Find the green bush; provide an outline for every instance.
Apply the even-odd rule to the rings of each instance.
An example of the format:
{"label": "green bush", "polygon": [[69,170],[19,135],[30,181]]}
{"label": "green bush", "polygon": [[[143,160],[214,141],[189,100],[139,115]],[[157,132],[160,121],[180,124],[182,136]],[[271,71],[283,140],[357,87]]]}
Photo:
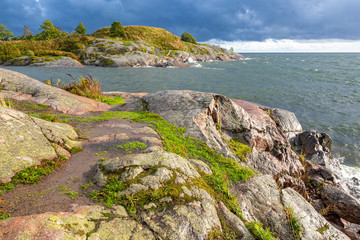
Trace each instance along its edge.
{"label": "green bush", "polygon": [[124,29],[123,28],[120,22],[116,21],[114,21],[111,26],[110,29],[110,37],[124,37],[125,35]]}
{"label": "green bush", "polygon": [[14,37],[13,33],[4,26],[5,25],[0,24],[0,40],[2,40],[6,41],[12,39],[10,38],[14,38]]}
{"label": "green bush", "polygon": [[197,44],[197,41],[196,40],[190,33],[184,32],[181,37],[181,40],[185,42],[194,43],[192,44]]}
{"label": "green bush", "polygon": [[42,40],[47,40],[57,38],[64,36],[66,36],[66,33],[62,32],[56,27],[53,24],[50,20],[46,19],[41,26],[39,30],[42,31],[37,34],[37,39]]}

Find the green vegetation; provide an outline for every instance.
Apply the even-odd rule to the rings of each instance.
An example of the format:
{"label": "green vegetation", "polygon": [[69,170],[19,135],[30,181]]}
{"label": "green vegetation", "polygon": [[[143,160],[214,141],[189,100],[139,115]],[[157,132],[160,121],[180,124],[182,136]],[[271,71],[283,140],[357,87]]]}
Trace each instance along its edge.
{"label": "green vegetation", "polygon": [[294,211],[290,208],[285,207],[285,210],[288,222],[289,222],[290,228],[292,234],[295,239],[299,240],[301,239],[301,235],[300,235],[303,231],[303,230],[298,220],[294,215]]}
{"label": "green vegetation", "polygon": [[70,149],[70,153],[74,154],[82,151],[83,149],[83,148],[79,146],[75,146]]}
{"label": "green vegetation", "polygon": [[41,26],[39,30],[42,31],[38,33],[36,37],[40,40],[48,40],[56,38],[63,37],[67,35],[66,33],[61,31],[53,25],[53,24],[50,20],[46,19]]}
{"label": "green vegetation", "polygon": [[146,148],[147,146],[146,144],[141,142],[135,141],[133,142],[127,142],[123,144],[119,145],[115,148],[120,149],[121,149],[125,151],[126,153],[130,154],[134,151],[138,151]]}
{"label": "green vegetation", "polygon": [[0,40],[7,41],[14,37],[13,33],[4,26],[5,25],[0,24]]}
{"label": "green vegetation", "polygon": [[115,21],[111,24],[110,31],[110,37],[116,38],[117,37],[123,38],[125,35],[124,29],[123,28],[120,22],[116,21]]}
{"label": "green vegetation", "polygon": [[42,119],[47,121],[54,122],[58,122],[60,121],[58,116],[56,115],[44,113],[30,113],[29,115],[34,117]]}
{"label": "green vegetation", "polygon": [[331,227],[326,223],[323,227],[317,229],[317,230],[321,235],[325,234],[323,233]]}
{"label": "green vegetation", "polygon": [[[114,118],[126,119],[137,122],[144,122],[149,124],[155,129],[162,139],[164,150],[175,153],[185,158],[201,159],[208,164],[213,172],[213,175],[204,175],[194,184],[199,187],[207,190],[210,194],[214,196],[216,200],[224,202],[231,211],[241,217],[241,211],[237,205],[237,200],[231,193],[229,189],[230,185],[241,181],[245,181],[249,178],[254,176],[255,172],[248,168],[240,166],[238,162],[217,154],[214,150],[210,149],[206,144],[196,139],[184,136],[185,129],[177,127],[169,123],[160,116],[156,114],[147,112],[105,112],[98,116],[80,117],[73,118],[67,120],[81,122],[94,122],[108,120]],[[90,194],[91,198],[101,200],[108,204],[121,204],[126,206],[130,200],[123,196],[119,199],[117,193],[125,189],[128,183],[119,182],[115,177],[107,182],[101,192],[94,192]],[[159,192],[151,193],[144,192],[145,196],[133,196],[136,200],[133,207],[138,205],[140,201],[148,201],[153,198],[153,194],[161,194]],[[163,194],[168,194],[177,196],[179,186],[172,185],[158,191],[163,191]]]}
{"label": "green vegetation", "polygon": [[253,221],[245,224],[249,231],[252,233],[256,240],[276,240],[276,239],[273,235],[275,234],[271,232],[269,228],[264,229],[263,226],[263,224],[259,222],[255,222]]}
{"label": "green vegetation", "polygon": [[241,161],[246,162],[246,158],[249,153],[251,153],[252,149],[252,148],[242,143],[237,139],[236,138],[232,138],[230,141],[226,141],[227,144],[231,150]]}
{"label": "green vegetation", "polygon": [[87,28],[86,29],[81,21],[77,27],[76,26],[75,32],[78,34],[86,34]]}
{"label": "green vegetation", "polygon": [[58,168],[66,159],[63,157],[59,157],[53,160],[43,160],[40,165],[33,166],[26,168],[19,172],[14,176],[12,178],[11,183],[6,183],[0,184],[0,190],[4,190],[6,191],[14,189],[14,185],[21,184],[35,184],[39,182],[42,178],[44,176],[48,175]]}
{"label": "green vegetation", "polygon": [[81,188],[86,190],[87,188],[94,185],[94,182],[89,182],[89,183],[82,185]]}
{"label": "green vegetation", "polygon": [[0,214],[0,220],[4,219],[12,217],[11,216],[11,214],[5,213],[4,214]]}
{"label": "green vegetation", "polygon": [[68,195],[74,200],[75,200],[79,193],[74,191],[72,191],[72,189],[65,186],[59,186],[58,189],[59,191],[66,192],[64,193]]}
{"label": "green vegetation", "polygon": [[58,79],[56,83],[53,83],[52,80],[45,80],[45,84],[46,84],[60,88],[77,95],[89,98],[112,105],[124,104],[125,100],[118,96],[107,96],[102,94],[101,85],[99,81],[88,74],[87,77],[80,76],[80,79],[76,80],[71,74],[66,74],[72,78],[72,82],[69,84],[67,84]]}
{"label": "green vegetation", "polygon": [[181,40],[185,42],[188,42],[193,44],[197,44],[197,43],[196,39],[192,36],[192,34],[185,32],[184,32],[181,37]]}

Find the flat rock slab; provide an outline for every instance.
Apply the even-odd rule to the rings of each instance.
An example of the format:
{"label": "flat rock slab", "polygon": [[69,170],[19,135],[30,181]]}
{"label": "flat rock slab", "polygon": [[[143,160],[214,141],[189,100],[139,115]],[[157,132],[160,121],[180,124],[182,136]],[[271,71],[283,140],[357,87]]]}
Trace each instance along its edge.
{"label": "flat rock slab", "polygon": [[[60,111],[64,113],[73,114],[82,114],[91,111],[103,111],[107,110],[111,108],[109,105],[99,102],[83,97],[75,95],[61,89],[51,86],[45,84],[27,76],[23,74],[8,70],[0,68],[0,86],[5,90],[15,92],[19,92],[23,94],[30,95],[31,97],[29,100],[39,103],[45,104],[50,106],[54,109]],[[19,96],[18,94],[14,94],[14,96]]]}

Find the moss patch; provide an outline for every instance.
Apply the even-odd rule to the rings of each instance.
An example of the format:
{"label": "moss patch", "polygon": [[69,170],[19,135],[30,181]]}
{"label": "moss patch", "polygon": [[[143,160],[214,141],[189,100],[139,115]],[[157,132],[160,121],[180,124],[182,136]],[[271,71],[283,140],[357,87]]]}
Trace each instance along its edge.
{"label": "moss patch", "polygon": [[[144,122],[149,124],[155,129],[162,139],[164,150],[175,153],[185,158],[190,159],[190,158],[203,160],[205,162],[209,165],[214,175],[203,175],[201,179],[196,183],[199,187],[204,188],[212,194],[216,200],[223,201],[232,212],[241,217],[241,211],[237,205],[236,198],[230,193],[229,186],[234,183],[245,181],[249,178],[254,176],[255,172],[249,168],[243,167],[237,162],[231,159],[218,155],[215,151],[211,149],[204,143],[196,139],[184,136],[183,134],[186,129],[177,127],[169,123],[160,116],[156,114],[147,112],[105,112],[100,115],[87,117],[77,117],[72,119],[72,121],[83,122],[92,122],[108,120],[114,118],[126,119],[137,122]],[[121,191],[119,188],[117,191]]]}
{"label": "moss patch", "polygon": [[252,233],[256,240],[276,240],[275,236],[274,238],[274,233],[271,232],[269,228],[264,229],[262,223],[251,221],[253,222],[250,222],[246,223],[246,226],[251,233]]}
{"label": "moss patch", "polygon": [[242,143],[237,139],[233,138],[230,141],[226,141],[226,142],[230,149],[241,161],[246,162],[246,158],[248,155],[252,150],[252,148],[248,146],[243,143]]}

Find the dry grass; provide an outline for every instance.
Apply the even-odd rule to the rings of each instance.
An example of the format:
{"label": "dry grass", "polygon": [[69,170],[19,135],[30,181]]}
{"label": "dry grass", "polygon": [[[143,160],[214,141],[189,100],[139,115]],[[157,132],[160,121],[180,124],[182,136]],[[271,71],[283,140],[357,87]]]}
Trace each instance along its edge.
{"label": "dry grass", "polygon": [[1,97],[0,98],[0,107],[7,108],[13,108],[13,107],[12,103],[7,101]]}

